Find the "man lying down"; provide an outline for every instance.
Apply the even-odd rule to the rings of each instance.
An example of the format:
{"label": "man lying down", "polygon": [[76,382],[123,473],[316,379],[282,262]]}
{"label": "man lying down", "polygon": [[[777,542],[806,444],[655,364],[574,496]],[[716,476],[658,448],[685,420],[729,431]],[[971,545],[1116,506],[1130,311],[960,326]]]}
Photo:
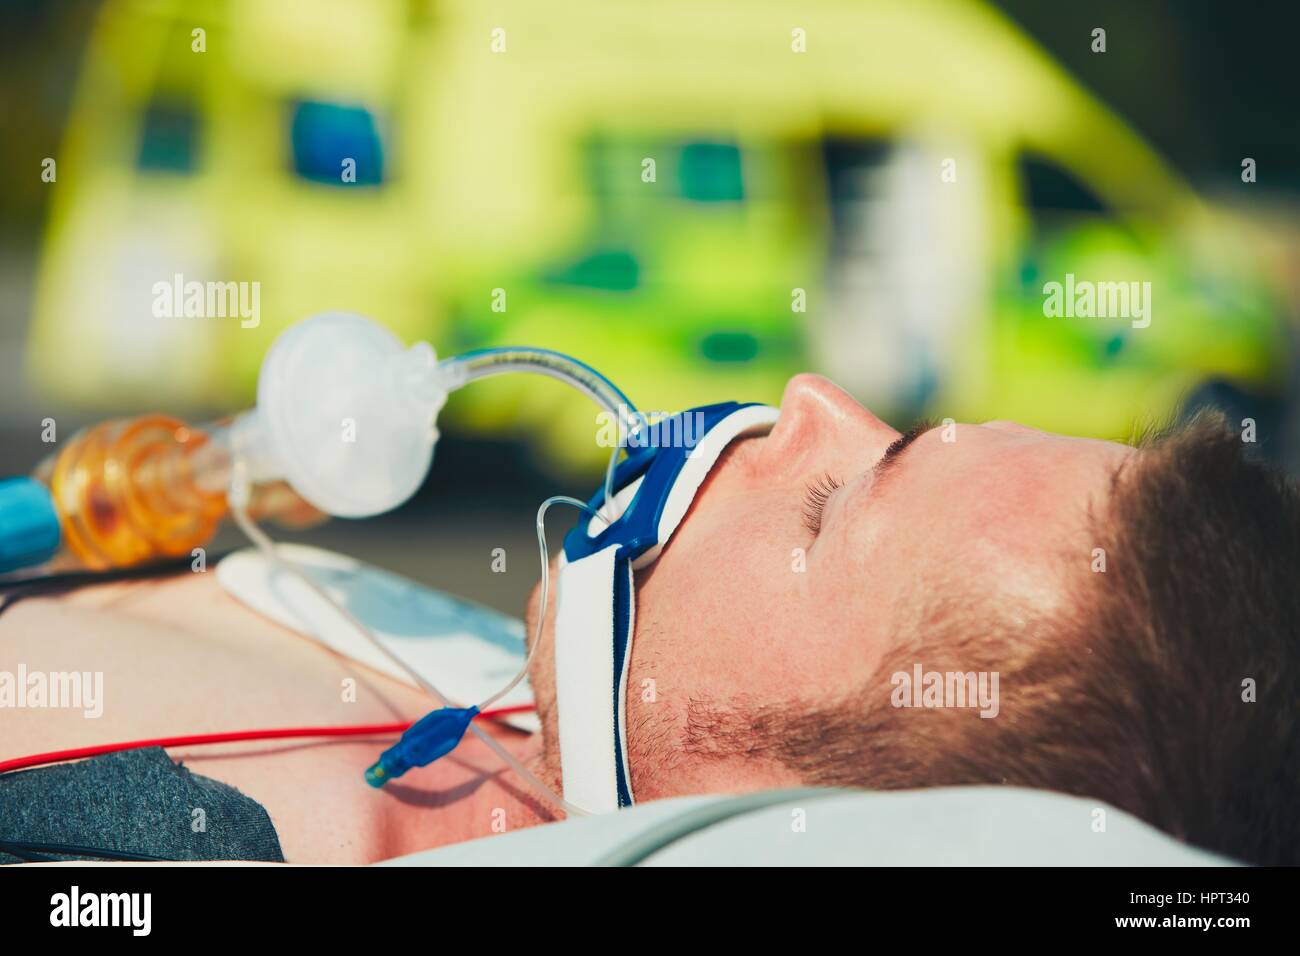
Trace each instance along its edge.
{"label": "man lying down", "polygon": [[[660,558],[636,577],[636,617],[627,693],[627,750],[635,799],[806,785],[894,788],[1000,783],[1084,795],[1121,808],[1192,844],[1258,863],[1300,863],[1300,641],[1300,499],[1294,486],[1243,458],[1241,441],[1220,419],[1203,419],[1140,447],[1057,436],[1003,421],[896,432],[825,379],[804,375],[790,381],[773,431],[730,443]],[[450,756],[375,791],[361,775],[391,738],[255,742],[132,752],[0,776],[0,839],[113,848],[172,858],[364,863],[556,819],[479,741],[470,737]],[[103,717],[87,721],[79,710],[9,710],[1,714],[0,758],[106,742],[254,727],[375,723],[417,719],[434,706],[422,693],[336,656],[238,605],[207,574],[85,588],[62,597],[24,599],[0,616],[0,670],[103,671]],[[531,675],[544,731],[531,737],[494,724],[493,734],[554,787],[560,786],[551,612]],[[957,706],[908,684],[933,671],[984,674],[985,699]],[[343,679],[360,678],[356,702],[340,701]]]}

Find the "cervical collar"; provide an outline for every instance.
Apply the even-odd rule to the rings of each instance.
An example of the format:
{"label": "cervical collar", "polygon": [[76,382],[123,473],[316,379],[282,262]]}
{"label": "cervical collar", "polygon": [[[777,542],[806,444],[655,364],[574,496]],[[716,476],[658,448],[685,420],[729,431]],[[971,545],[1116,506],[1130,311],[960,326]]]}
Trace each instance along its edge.
{"label": "cervical collar", "polygon": [[[701,485],[728,444],[737,437],[765,433],[777,421],[776,407],[730,402],[696,408],[662,420],[634,436],[636,446],[614,472],[614,521],[607,526],[596,517],[584,518],[565,538],[557,585],[555,661],[560,756],[565,800],[591,813],[609,812],[634,803],[627,749],[625,708],[635,620],[634,571],[654,563],[685,515]],[[606,501],[603,486],[588,502],[592,510],[601,511]]]}

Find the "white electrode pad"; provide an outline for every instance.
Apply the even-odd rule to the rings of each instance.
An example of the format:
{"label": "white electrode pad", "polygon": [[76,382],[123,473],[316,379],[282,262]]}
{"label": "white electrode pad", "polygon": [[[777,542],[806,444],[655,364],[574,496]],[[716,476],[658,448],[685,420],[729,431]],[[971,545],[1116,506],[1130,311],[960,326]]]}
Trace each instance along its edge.
{"label": "white electrode pad", "polygon": [[[485,607],[447,595],[341,554],[313,547],[281,544],[276,546],[282,558],[291,562],[368,628],[389,649],[458,704],[467,705],[479,702],[504,686],[521,667],[525,657],[524,622]],[[225,591],[247,606],[284,627],[313,638],[337,652],[406,683],[411,679],[361,636],[346,619],[292,575],[278,569],[254,548],[231,553],[218,564],[216,576]],[[532,689],[526,679],[493,706],[508,707],[533,703]],[[540,729],[534,713],[519,713],[503,718],[511,725],[529,732]]]}

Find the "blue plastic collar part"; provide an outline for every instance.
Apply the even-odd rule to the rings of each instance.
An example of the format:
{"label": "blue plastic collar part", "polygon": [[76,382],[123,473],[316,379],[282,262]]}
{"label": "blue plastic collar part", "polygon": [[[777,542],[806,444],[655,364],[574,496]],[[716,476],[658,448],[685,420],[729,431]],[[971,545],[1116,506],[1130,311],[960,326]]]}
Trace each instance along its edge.
{"label": "blue plastic collar part", "polygon": [[0,480],[0,573],[43,563],[53,557],[60,547],[61,534],[59,517],[48,489],[38,481],[25,477]]}
{"label": "blue plastic collar part", "polygon": [[[583,519],[564,538],[564,552],[567,560],[573,562],[618,543],[618,559],[634,560],[657,543],[661,519],[670,492],[687,460],[700,440],[720,422],[738,410],[758,404],[732,401],[690,409],[656,422],[637,440],[642,447],[630,450],[628,457],[616,467],[613,485],[615,494],[639,478],[643,481],[618,519],[592,537],[586,533],[587,520]],[[604,505],[604,491],[601,487],[587,503],[597,512]]]}

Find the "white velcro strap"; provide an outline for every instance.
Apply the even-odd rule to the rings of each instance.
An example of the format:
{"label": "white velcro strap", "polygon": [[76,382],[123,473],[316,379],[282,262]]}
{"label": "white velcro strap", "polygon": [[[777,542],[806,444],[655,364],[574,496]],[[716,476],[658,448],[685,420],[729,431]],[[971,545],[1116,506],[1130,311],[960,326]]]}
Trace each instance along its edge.
{"label": "white velcro strap", "polygon": [[558,706],[558,724],[564,798],[591,813],[614,812],[618,807],[613,689],[615,680],[611,638],[614,628],[614,580],[617,543],[575,562],[562,564],[558,574],[555,637],[555,681]]}

